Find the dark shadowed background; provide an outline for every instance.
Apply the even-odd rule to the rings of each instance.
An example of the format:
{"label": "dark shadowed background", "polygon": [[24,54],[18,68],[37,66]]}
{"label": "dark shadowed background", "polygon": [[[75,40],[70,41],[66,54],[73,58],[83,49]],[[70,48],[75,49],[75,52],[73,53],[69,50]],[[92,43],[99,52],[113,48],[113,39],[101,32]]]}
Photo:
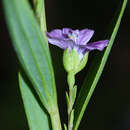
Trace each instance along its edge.
{"label": "dark shadowed background", "polygon": [[[113,46],[104,70],[103,73],[87,108],[83,119],[79,129],[84,130],[130,130],[130,23],[130,3],[128,3],[127,8],[123,17],[119,31]],[[91,41],[98,40],[103,40],[104,35],[106,32],[109,24],[119,4],[119,0],[68,0],[46,0],[46,9],[47,25],[49,31],[56,28],[70,27],[74,29],[79,28],[79,29],[88,28],[95,30],[95,34]],[[0,12],[0,61],[1,59],[0,66],[0,130],[29,130],[22,102],[18,85],[17,77],[17,73],[19,69],[18,63],[15,52],[14,52],[5,22],[4,16],[1,3]],[[66,106],[64,96],[64,91],[67,86],[66,79],[66,74],[63,68],[62,63],[62,50],[54,46],[50,46],[54,67],[56,78],[61,116],[63,122],[66,122],[67,117],[65,116],[66,112]],[[77,81],[76,83],[79,87],[81,86],[87,71],[87,66],[86,69],[76,76]],[[93,55],[96,51],[91,54],[89,62],[90,62]]]}

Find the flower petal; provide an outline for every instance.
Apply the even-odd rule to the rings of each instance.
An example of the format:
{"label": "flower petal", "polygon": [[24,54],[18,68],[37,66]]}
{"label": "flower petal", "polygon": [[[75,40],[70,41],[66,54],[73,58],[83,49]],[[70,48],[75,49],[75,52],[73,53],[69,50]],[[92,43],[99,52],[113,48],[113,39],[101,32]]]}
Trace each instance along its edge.
{"label": "flower petal", "polygon": [[79,39],[78,44],[81,45],[86,45],[93,35],[94,34],[94,30],[86,29],[84,29],[80,31],[79,35]]}
{"label": "flower petal", "polygon": [[103,41],[99,41],[87,44],[86,47],[87,50],[89,51],[97,49],[98,50],[102,51],[104,48],[105,47],[108,45],[109,40],[101,40]]}
{"label": "flower petal", "polygon": [[56,38],[60,39],[63,38],[62,31],[63,30],[58,29],[54,29],[53,31],[45,33],[48,34],[46,35],[52,38]]}
{"label": "flower petal", "polygon": [[70,28],[63,28],[62,33],[66,35],[67,35],[71,33],[72,33],[73,30]]}
{"label": "flower petal", "polygon": [[65,40],[53,38],[47,36],[48,42],[53,45],[55,45],[62,49],[70,48],[68,49],[72,50],[74,46],[74,44],[72,40]]}

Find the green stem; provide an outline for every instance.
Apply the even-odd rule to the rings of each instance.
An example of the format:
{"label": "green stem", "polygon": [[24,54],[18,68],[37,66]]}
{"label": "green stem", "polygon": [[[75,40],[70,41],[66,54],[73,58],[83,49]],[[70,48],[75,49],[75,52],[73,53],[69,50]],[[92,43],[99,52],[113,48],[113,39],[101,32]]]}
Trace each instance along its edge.
{"label": "green stem", "polygon": [[70,89],[69,92],[69,98],[71,106],[69,114],[70,114],[73,107],[73,103],[72,98],[73,89]]}
{"label": "green stem", "polygon": [[37,19],[40,25],[41,31],[45,40],[46,40],[46,43],[48,43],[45,32],[47,31],[46,22],[45,8],[45,4],[44,0],[34,0],[34,4],[35,12]]}
{"label": "green stem", "polygon": [[51,111],[49,112],[51,121],[52,127],[53,130],[62,130],[60,118],[58,108],[52,107]]}
{"label": "green stem", "polygon": [[68,130],[72,130],[72,126],[70,121],[71,119],[71,114],[73,106],[72,99],[72,90],[69,90],[69,96],[70,106],[71,104],[70,108],[67,109],[69,109],[68,112]]}
{"label": "green stem", "polygon": [[33,5],[36,5],[36,0],[33,0]]}
{"label": "green stem", "polygon": [[68,108],[68,130],[72,130],[73,128],[73,123],[74,114],[73,110],[74,112],[73,107],[74,103],[73,98],[73,92],[74,88],[73,90],[75,82],[75,77],[73,73],[68,73],[67,82],[68,80],[69,90],[69,95],[68,93],[69,97],[69,102],[70,106]]}
{"label": "green stem", "polygon": [[69,72],[67,78],[68,85],[69,87],[69,91],[71,91],[72,90],[75,83],[75,76],[73,72]]}

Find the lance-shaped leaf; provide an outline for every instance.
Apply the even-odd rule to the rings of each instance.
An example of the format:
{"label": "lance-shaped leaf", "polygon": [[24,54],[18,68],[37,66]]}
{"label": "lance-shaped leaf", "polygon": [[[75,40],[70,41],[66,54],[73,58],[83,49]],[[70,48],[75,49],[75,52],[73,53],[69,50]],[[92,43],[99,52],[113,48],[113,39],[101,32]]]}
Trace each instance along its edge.
{"label": "lance-shaped leaf", "polygon": [[75,109],[75,113],[74,126],[74,130],[78,130],[76,129],[78,128],[83,115],[85,110],[92,95],[98,81],[100,77],[102,72],[107,59],[109,54],[115,38],[121,21],[121,19],[123,15],[127,2],[127,0],[123,0],[123,2],[119,8],[114,19],[114,27],[112,22],[112,25],[111,23],[112,29],[112,30],[109,43],[108,46],[104,52],[105,53],[97,53],[93,60],[93,61],[88,71],[88,73],[81,89],[77,100],[76,102]]}
{"label": "lance-shaped leaf", "polygon": [[3,1],[7,23],[9,30],[13,43],[13,45],[24,70],[29,78],[41,100],[48,112],[50,108],[50,104],[57,104],[56,94],[56,90],[55,86],[54,75],[51,60],[49,50],[46,41],[43,37],[39,26],[31,8],[27,0],[3,0]]}
{"label": "lance-shaped leaf", "polygon": [[40,106],[36,98],[31,90],[29,85],[20,72],[19,74],[19,84],[22,97],[23,101],[26,114],[30,130],[50,130],[48,114],[47,113],[45,110],[45,109],[42,108],[42,106]]}

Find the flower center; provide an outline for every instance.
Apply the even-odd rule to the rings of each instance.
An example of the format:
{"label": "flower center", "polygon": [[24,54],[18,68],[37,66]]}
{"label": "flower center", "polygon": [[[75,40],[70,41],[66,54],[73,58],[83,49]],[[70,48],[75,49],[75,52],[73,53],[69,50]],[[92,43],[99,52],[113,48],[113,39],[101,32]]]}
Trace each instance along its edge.
{"label": "flower center", "polygon": [[68,34],[68,37],[75,42],[76,45],[77,43],[77,41],[79,37],[79,30],[76,30],[72,32],[73,33]]}

